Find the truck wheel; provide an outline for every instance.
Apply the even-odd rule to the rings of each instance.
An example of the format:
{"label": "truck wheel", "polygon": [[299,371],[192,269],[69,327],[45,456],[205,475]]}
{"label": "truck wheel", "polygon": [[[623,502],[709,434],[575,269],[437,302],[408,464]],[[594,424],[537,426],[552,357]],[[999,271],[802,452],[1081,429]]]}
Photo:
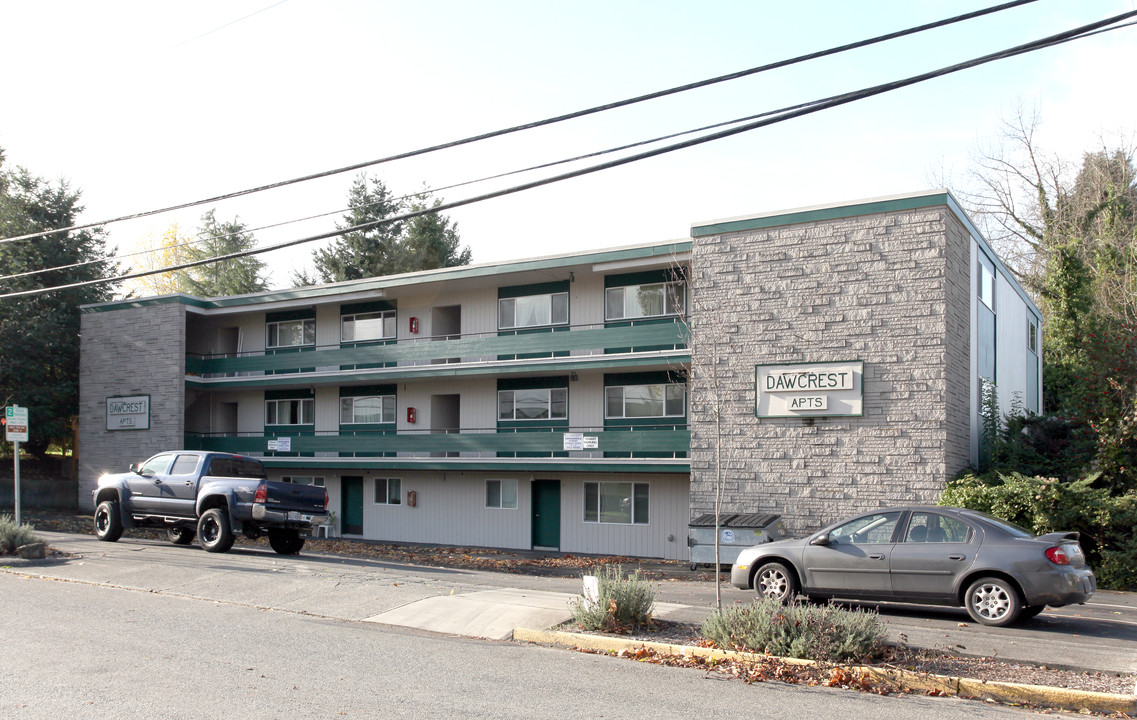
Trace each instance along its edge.
{"label": "truck wheel", "polygon": [[94,518],[95,535],[100,541],[115,542],[123,535],[123,527],[119,510],[119,502],[111,500],[100,502],[95,511]]}
{"label": "truck wheel", "polygon": [[170,542],[180,545],[189,545],[193,540],[195,536],[195,531],[190,528],[175,526],[167,529],[167,536]]}
{"label": "truck wheel", "polygon": [[219,553],[227,552],[232,546],[235,540],[230,524],[227,509],[216,507],[205,511],[199,519],[197,532],[202,547],[208,552]]}
{"label": "truck wheel", "polygon": [[269,529],[269,544],[276,553],[284,555],[291,555],[298,554],[305,543],[305,539],[301,537],[299,531],[294,529]]}

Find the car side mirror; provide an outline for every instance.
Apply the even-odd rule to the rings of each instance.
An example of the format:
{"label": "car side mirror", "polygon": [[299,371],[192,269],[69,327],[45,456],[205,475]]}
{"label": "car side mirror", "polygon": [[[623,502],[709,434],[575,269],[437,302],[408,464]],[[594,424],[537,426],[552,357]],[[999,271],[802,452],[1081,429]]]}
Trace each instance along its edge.
{"label": "car side mirror", "polygon": [[828,534],[821,534],[811,539],[809,544],[816,546],[829,546],[831,543]]}
{"label": "car side mirror", "polygon": [[136,474],[140,474],[139,472],[140,468],[139,467],[139,463],[131,463],[129,466],[129,471]]}

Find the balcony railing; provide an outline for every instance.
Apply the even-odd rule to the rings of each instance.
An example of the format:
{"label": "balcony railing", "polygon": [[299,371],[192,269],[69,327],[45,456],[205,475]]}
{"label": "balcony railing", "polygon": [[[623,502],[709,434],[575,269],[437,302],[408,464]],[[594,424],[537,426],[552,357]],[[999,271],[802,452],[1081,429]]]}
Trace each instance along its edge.
{"label": "balcony railing", "polygon": [[522,332],[511,334],[466,335],[458,339],[400,338],[397,343],[347,346],[336,345],[299,348],[289,352],[260,351],[222,355],[186,354],[186,372],[191,375],[220,376],[299,372],[303,369],[352,367],[396,364],[401,367],[447,363],[494,360],[500,356],[515,357],[551,356],[555,352],[577,357],[619,352],[634,352],[638,349],[685,348],[689,344],[690,332],[685,322],[655,322],[616,327],[585,326],[566,332]]}
{"label": "balcony railing", "polygon": [[534,454],[563,456],[567,453],[565,433],[582,434],[585,439],[596,438],[595,446],[582,450],[594,457],[630,454],[655,457],[685,457],[690,448],[690,432],[687,428],[663,429],[653,426],[614,429],[576,428],[539,429],[520,431],[489,429],[463,430],[455,434],[427,430],[390,433],[352,431],[341,433],[334,431],[292,435],[286,433],[268,434],[261,433],[209,434],[187,433],[185,440],[187,449],[248,454],[269,453],[269,442],[289,437],[289,454],[340,453],[373,456],[395,453],[400,457],[438,457],[444,454],[461,453],[463,457],[496,457],[498,453]]}

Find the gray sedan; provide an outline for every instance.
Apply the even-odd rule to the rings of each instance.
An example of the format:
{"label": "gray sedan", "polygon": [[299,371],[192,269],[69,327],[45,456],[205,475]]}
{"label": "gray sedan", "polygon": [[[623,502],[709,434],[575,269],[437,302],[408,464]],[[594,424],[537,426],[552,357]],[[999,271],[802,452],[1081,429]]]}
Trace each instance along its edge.
{"label": "gray sedan", "polygon": [[1086,563],[1076,532],[1058,532],[1037,536],[1014,524],[978,511],[937,506],[880,509],[845,520],[804,538],[757,545],[742,551],[731,570],[732,585],[786,602],[801,593],[818,602],[833,598],[964,606],[975,621],[990,626],[1003,626],[1035,616],[1045,608],[1086,602],[1096,591],[1096,578]]}

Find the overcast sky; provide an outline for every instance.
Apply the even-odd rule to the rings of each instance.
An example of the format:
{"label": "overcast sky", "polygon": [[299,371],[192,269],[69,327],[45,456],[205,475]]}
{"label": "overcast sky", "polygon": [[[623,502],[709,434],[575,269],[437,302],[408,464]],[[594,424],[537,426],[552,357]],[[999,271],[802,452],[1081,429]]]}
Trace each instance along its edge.
{"label": "overcast sky", "polygon": [[[939,0],[758,2],[410,0],[234,0],[181,3],[0,0],[4,77],[0,100],[0,143],[10,162],[52,179],[65,178],[84,193],[85,222],[185,202],[407,151],[771,62],[997,4],[994,0]],[[683,238],[696,222],[928,189],[961,184],[976,151],[998,139],[1001,122],[1022,106],[1040,114],[1042,146],[1075,162],[1085,150],[1134,141],[1137,96],[1126,83],[1137,58],[1137,26],[990,65],[677,153],[450,212],[476,263]],[[371,168],[397,194],[447,185],[820,98],[937,68],[1137,8],[1137,0],[1041,0],[1034,4],[870,48],[468,147]],[[216,204],[218,219],[238,217],[252,228],[343,209],[352,173]],[[108,226],[111,242],[125,252],[146,234],[159,235],[172,221],[192,230],[208,207]],[[270,266],[273,287],[289,286],[290,269],[309,264],[314,244],[260,256]],[[255,232],[262,246],[331,230],[336,216]],[[513,183],[517,179],[441,192],[452,201]]]}

